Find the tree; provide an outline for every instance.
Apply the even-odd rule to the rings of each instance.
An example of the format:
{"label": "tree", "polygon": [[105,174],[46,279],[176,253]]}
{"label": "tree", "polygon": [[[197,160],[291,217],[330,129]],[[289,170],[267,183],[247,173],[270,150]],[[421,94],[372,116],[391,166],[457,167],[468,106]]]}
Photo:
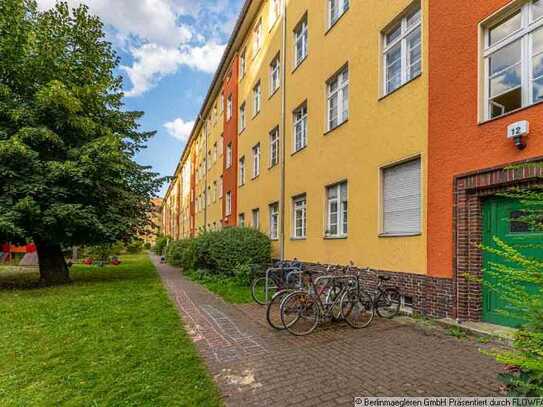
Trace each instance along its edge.
{"label": "tree", "polygon": [[[515,334],[511,351],[497,352],[497,360],[508,366],[508,371],[500,375],[500,379],[506,384],[508,395],[514,397],[526,396],[531,397],[543,397],[543,262],[541,258],[528,257],[522,252],[526,247],[513,247],[494,236],[495,247],[485,247],[486,251],[500,257],[504,262],[491,263],[485,272],[494,276],[502,282],[497,286],[490,286],[491,289],[498,289],[516,313],[520,313],[525,323]],[[535,232],[543,232],[543,185],[513,188],[502,195],[520,201],[525,210],[517,220],[526,224]],[[543,242],[535,247],[543,251]],[[503,309],[502,313],[511,314],[511,310]],[[538,166],[542,164],[532,164]]]}
{"label": "tree", "polygon": [[38,12],[34,0],[1,0],[0,5],[0,241],[11,241],[16,243],[35,242],[38,252],[41,279],[48,284],[69,282],[69,273],[61,250],[72,245],[106,244],[128,239],[144,231],[150,222],[151,200],[164,180],[149,168],[137,164],[134,159],[154,132],[140,132],[138,120],[144,113],[123,111],[122,78],[114,74],[119,60],[105,36],[101,20],[90,15],[86,5],[70,10],[66,3],[60,3],[47,12]]}

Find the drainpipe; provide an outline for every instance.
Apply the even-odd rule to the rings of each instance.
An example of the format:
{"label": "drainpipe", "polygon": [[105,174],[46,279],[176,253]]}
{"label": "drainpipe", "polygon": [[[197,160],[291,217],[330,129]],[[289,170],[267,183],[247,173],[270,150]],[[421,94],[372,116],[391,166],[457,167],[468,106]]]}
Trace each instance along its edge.
{"label": "drainpipe", "polygon": [[280,202],[279,204],[280,208],[279,212],[280,220],[280,259],[285,261],[285,176],[285,168],[286,146],[285,140],[286,122],[286,58],[286,45],[287,23],[287,6],[286,4],[287,0],[282,0],[282,29],[281,62],[282,67],[281,74],[281,90],[282,88],[281,97],[281,139],[281,159]]}

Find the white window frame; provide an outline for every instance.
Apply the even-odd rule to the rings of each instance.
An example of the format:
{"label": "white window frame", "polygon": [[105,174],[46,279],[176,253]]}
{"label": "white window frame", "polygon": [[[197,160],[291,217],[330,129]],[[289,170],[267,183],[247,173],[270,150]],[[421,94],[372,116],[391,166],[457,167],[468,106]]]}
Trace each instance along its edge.
{"label": "white window frame", "polygon": [[227,97],[226,106],[226,119],[227,121],[231,120],[233,111],[233,97],[231,94]]}
{"label": "white window frame", "polygon": [[225,212],[226,216],[230,216],[232,213],[232,195],[231,191],[229,191],[226,193],[225,204]]}
{"label": "white window frame", "polygon": [[239,118],[238,133],[242,133],[245,130],[246,126],[246,104],[247,103],[243,102],[240,107],[239,110]]}
{"label": "white window frame", "polygon": [[[383,83],[382,94],[385,96],[394,92],[409,82],[417,78],[422,74],[423,52],[422,47],[422,10],[419,3],[417,6],[406,10],[393,25],[382,33],[382,42],[383,46],[382,59],[382,73]],[[400,46],[401,52],[400,62],[401,68],[400,67],[401,76],[399,85],[393,89],[388,90],[388,75],[387,56],[391,50],[398,46]],[[418,74],[411,76],[409,60],[408,39],[415,30],[420,30],[420,40],[419,44],[420,52],[420,60],[417,62],[421,65]],[[387,45],[387,35],[398,28],[400,26],[400,36]],[[418,22],[410,27],[408,25],[408,18],[418,11],[420,15]]]}
{"label": "white window frame", "polygon": [[253,54],[255,58],[257,54],[258,54],[262,47],[263,43],[263,31],[262,18],[260,18],[256,25],[254,29],[254,52]]}
{"label": "white window frame", "polygon": [[[422,180],[423,168],[421,156],[407,159],[381,168],[381,236],[412,236],[422,234],[422,224],[423,218],[422,214],[423,208],[423,184]],[[402,166],[411,164],[413,163],[418,163],[419,167],[419,178],[416,182],[418,183],[418,192],[417,196],[418,200],[418,210],[417,217],[418,223],[416,229],[410,230],[387,230],[386,223],[387,197],[385,194],[386,171],[392,170]],[[398,196],[394,199],[398,200]]]}
{"label": "white window frame", "polygon": [[[297,152],[301,150],[307,146],[308,138],[308,113],[307,102],[305,102],[297,108],[293,113],[293,152]],[[299,135],[301,135],[300,144],[299,141]],[[299,129],[302,133],[297,133]]]}
{"label": "white window frame", "polygon": [[[326,227],[325,236],[338,238],[343,237],[347,237],[348,233],[348,184],[346,180],[326,187]],[[334,203],[336,206],[336,221],[335,226],[336,230],[334,234],[332,231],[332,213],[333,215],[332,207]],[[330,198],[330,191],[335,193],[335,198]],[[344,189],[344,195],[342,193]]]}
{"label": "white window frame", "polygon": [[218,193],[219,199],[222,199],[223,197],[223,175],[221,175],[219,179],[218,186]]}
{"label": "white window frame", "polygon": [[[533,57],[541,55],[541,52],[535,55],[533,53],[533,34],[538,30],[543,28],[543,16],[535,18],[533,11],[533,1],[523,2],[506,12],[491,17],[482,25],[483,29],[482,59],[484,87],[484,99],[483,104],[484,120],[488,120],[492,119],[490,105],[490,57],[497,52],[519,40],[521,43],[521,83],[522,101],[520,109],[539,103],[539,101],[533,102],[533,83],[537,80],[541,80],[543,75],[533,79],[533,66],[532,61]],[[490,46],[490,29],[498,25],[517,13],[521,13],[521,28]],[[507,112],[493,118],[500,117],[511,112]]]}
{"label": "white window frame", "polygon": [[283,0],[270,0],[269,5],[269,22],[270,30],[278,19],[281,14],[281,7],[282,3],[280,2]]}
{"label": "white window frame", "polygon": [[260,144],[261,143],[259,143],[252,147],[253,161],[253,168],[252,177],[253,179],[259,176],[260,174],[261,149]]}
{"label": "white window frame", "polygon": [[269,134],[270,140],[270,160],[269,164],[270,168],[275,166],[279,164],[279,152],[280,146],[279,127],[275,127]]}
{"label": "white window frame", "polygon": [[253,117],[260,113],[261,109],[262,99],[261,82],[259,81],[258,81],[253,88]]}
{"label": "white window frame", "polygon": [[[307,199],[305,194],[292,198],[292,214],[293,218],[292,229],[292,235],[294,239],[305,239],[307,235]],[[298,229],[297,223],[300,215],[301,225]]]}
{"label": "white window frame", "polygon": [[269,214],[270,218],[269,225],[269,235],[271,240],[278,240],[279,234],[279,205],[277,202],[269,205]]}
{"label": "white window frame", "polygon": [[238,216],[238,226],[241,227],[245,227],[245,214],[243,213],[239,213]]}
{"label": "white window frame", "polygon": [[239,159],[238,172],[238,186],[243,186],[245,183],[245,157],[243,156]]}
{"label": "white window frame", "polygon": [[272,61],[270,65],[270,96],[274,94],[280,87],[281,83],[280,69],[281,65],[280,54],[277,54]]}
{"label": "white window frame", "polygon": [[230,142],[226,147],[226,155],[225,164],[226,168],[230,168],[232,165],[233,154],[232,149],[232,145]]}
{"label": "white window frame", "polygon": [[[307,12],[297,25],[294,30],[294,68],[298,67],[308,56],[308,23]],[[300,56],[298,52],[301,49],[302,51]]]}
{"label": "white window frame", "polygon": [[[347,12],[350,7],[350,0],[327,0],[328,29],[335,25],[340,18]],[[334,10],[337,10],[337,13],[334,13]]]}
{"label": "white window frame", "polygon": [[240,54],[239,71],[239,80],[243,79],[245,77],[246,73],[246,60],[247,62],[246,56],[247,52],[247,48],[245,47]]}
{"label": "white window frame", "polygon": [[[327,130],[330,131],[338,127],[348,120],[349,114],[349,68],[346,64],[340,71],[335,74],[328,80],[326,85],[327,93]],[[333,98],[337,98],[337,110],[336,117],[337,121],[335,125],[331,125],[332,117],[331,102]],[[337,85],[334,90],[333,84],[337,81]],[[345,104],[345,98],[347,99]]]}

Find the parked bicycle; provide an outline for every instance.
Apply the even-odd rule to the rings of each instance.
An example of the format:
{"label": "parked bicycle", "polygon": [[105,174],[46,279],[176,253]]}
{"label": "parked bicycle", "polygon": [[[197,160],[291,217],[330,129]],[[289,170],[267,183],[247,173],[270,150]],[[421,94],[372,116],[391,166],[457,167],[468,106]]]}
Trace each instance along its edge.
{"label": "parked bicycle", "polygon": [[352,327],[357,329],[367,327],[374,318],[373,302],[371,297],[361,286],[359,272],[356,276],[350,275],[337,276],[327,275],[314,279],[312,274],[308,274],[308,289],[295,291],[287,295],[280,305],[282,325],[292,334],[298,336],[309,335],[322,321],[331,320],[340,316]]}
{"label": "parked bicycle", "polygon": [[377,286],[372,295],[373,303],[377,314],[382,318],[391,319],[400,313],[401,302],[401,294],[397,287],[384,286],[385,283],[391,280],[392,277],[380,275],[374,270],[367,268],[366,271],[375,274],[377,278]]}
{"label": "parked bicycle", "polygon": [[263,275],[261,275],[254,279],[251,285],[251,294],[256,303],[263,305],[267,305],[276,293],[285,289],[295,287],[297,281],[289,281],[287,277],[291,271],[300,271],[302,268],[300,263],[296,261],[290,262],[278,262],[273,266],[267,269]]}

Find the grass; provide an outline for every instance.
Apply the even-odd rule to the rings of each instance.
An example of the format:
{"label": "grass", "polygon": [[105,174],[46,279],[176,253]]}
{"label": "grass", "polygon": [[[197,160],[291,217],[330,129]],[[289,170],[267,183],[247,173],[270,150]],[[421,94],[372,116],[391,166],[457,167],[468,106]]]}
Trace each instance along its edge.
{"label": "grass", "polygon": [[72,271],[73,285],[38,289],[36,282],[39,275],[35,272],[20,272],[0,271],[0,406],[58,405],[79,406],[114,405],[131,406],[185,405],[216,406],[221,404],[218,392],[197,353],[191,340],[183,329],[175,308],[169,300],[156,272],[146,255],[124,256],[122,266],[98,267],[74,266]]}
{"label": "grass", "polygon": [[449,335],[458,339],[461,340],[467,339],[467,335],[465,331],[462,329],[456,326],[453,326],[448,329],[448,333]]}
{"label": "grass", "polygon": [[220,276],[216,276],[195,271],[184,272],[185,276],[194,281],[199,283],[204,286],[210,291],[222,297],[226,302],[234,304],[242,304],[253,303],[254,301],[251,295],[251,291],[248,285],[240,283],[237,279]]}

